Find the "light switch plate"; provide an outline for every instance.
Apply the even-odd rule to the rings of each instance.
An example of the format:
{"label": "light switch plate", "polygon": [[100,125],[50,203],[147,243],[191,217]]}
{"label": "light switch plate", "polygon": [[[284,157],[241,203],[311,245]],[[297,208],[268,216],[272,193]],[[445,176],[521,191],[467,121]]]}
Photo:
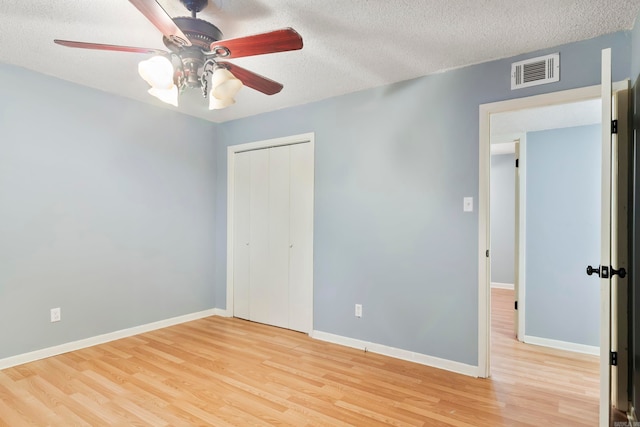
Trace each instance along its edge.
{"label": "light switch plate", "polygon": [[463,202],[463,208],[464,212],[472,212],[473,210],[473,197],[464,197]]}

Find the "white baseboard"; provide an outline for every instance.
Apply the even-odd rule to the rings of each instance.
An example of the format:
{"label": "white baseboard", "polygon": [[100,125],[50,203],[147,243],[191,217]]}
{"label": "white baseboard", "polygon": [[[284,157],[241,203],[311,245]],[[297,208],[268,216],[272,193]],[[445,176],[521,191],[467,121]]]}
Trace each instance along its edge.
{"label": "white baseboard", "polygon": [[551,339],[525,335],[523,341],[524,343],[564,350],[593,355],[600,355],[600,348],[597,346],[593,346],[562,341]]}
{"label": "white baseboard", "polygon": [[232,317],[226,309],[214,308],[213,311],[214,314],[212,315],[223,317]]}
{"label": "white baseboard", "polygon": [[514,290],[514,284],[512,283],[505,283],[495,282],[491,282],[491,288],[503,289],[507,289]]}
{"label": "white baseboard", "polygon": [[227,311],[222,309],[214,309],[207,310],[188,314],[129,328],[75,341],[22,354],[5,358],[0,360],[0,370],[23,364],[77,350],[140,334],[203,318],[217,315],[226,317]]}
{"label": "white baseboard", "polygon": [[369,342],[319,331],[314,330],[309,334],[312,338],[357,349],[366,349],[371,352],[424,365],[441,369],[474,377],[478,377],[479,368],[475,366],[439,358],[423,354],[379,344]]}

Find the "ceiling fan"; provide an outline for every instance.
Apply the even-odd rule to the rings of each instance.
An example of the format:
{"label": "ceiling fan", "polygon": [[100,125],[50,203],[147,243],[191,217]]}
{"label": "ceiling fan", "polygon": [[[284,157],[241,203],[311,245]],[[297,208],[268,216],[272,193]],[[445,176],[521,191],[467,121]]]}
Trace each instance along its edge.
{"label": "ceiling fan", "polygon": [[223,40],[221,31],[214,25],[206,21],[196,18],[196,14],[207,6],[208,0],[179,0],[191,12],[191,16],[171,18],[156,0],[129,0],[142,14],[162,32],[164,45],[170,50],[92,43],[54,39],[55,43],[67,47],[126,52],[151,54],[156,55],[147,60],[140,62],[138,69],[140,74],[151,86],[149,93],[163,101],[178,106],[178,93],[187,88],[201,88],[204,97],[209,97],[209,109],[220,109],[235,103],[234,96],[243,85],[268,95],[276,94],[282,90],[284,85],[221,59],[243,57],[302,49],[303,45],[301,36],[291,27],[254,35]]}

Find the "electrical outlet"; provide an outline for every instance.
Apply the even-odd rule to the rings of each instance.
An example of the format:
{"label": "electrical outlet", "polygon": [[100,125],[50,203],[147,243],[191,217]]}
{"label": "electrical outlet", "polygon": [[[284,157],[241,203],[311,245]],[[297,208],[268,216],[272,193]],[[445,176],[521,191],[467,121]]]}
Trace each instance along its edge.
{"label": "electrical outlet", "polygon": [[355,304],[355,316],[359,318],[363,317],[362,316],[362,305],[360,304]]}
{"label": "electrical outlet", "polygon": [[50,311],[50,321],[53,322],[59,322],[61,319],[61,309],[59,308],[52,308]]}

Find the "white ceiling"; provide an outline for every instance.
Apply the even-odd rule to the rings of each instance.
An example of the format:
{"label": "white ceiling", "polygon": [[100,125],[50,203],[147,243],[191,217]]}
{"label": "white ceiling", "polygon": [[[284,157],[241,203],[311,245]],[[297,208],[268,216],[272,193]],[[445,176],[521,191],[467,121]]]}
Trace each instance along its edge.
{"label": "white ceiling", "polygon": [[[238,95],[236,104],[224,110],[209,111],[198,90],[181,95],[178,111],[216,122],[220,122],[297,105],[458,67],[528,52],[631,28],[640,8],[640,0],[506,0],[500,1],[456,0],[322,0],[209,0],[209,6],[197,17],[210,21],[222,30],[226,39],[259,33],[292,26],[303,36],[303,50],[232,60],[237,64],[284,84],[283,92],[269,97],[245,87]],[[146,93],[148,86],[137,74],[137,64],[147,55],[68,48],[53,44],[54,38],[109,44],[117,44],[164,49],[160,32],[126,0],[0,0],[0,62],[13,64],[105,91],[156,105],[166,106]],[[171,16],[187,16],[187,12],[178,0],[157,0]]]}

